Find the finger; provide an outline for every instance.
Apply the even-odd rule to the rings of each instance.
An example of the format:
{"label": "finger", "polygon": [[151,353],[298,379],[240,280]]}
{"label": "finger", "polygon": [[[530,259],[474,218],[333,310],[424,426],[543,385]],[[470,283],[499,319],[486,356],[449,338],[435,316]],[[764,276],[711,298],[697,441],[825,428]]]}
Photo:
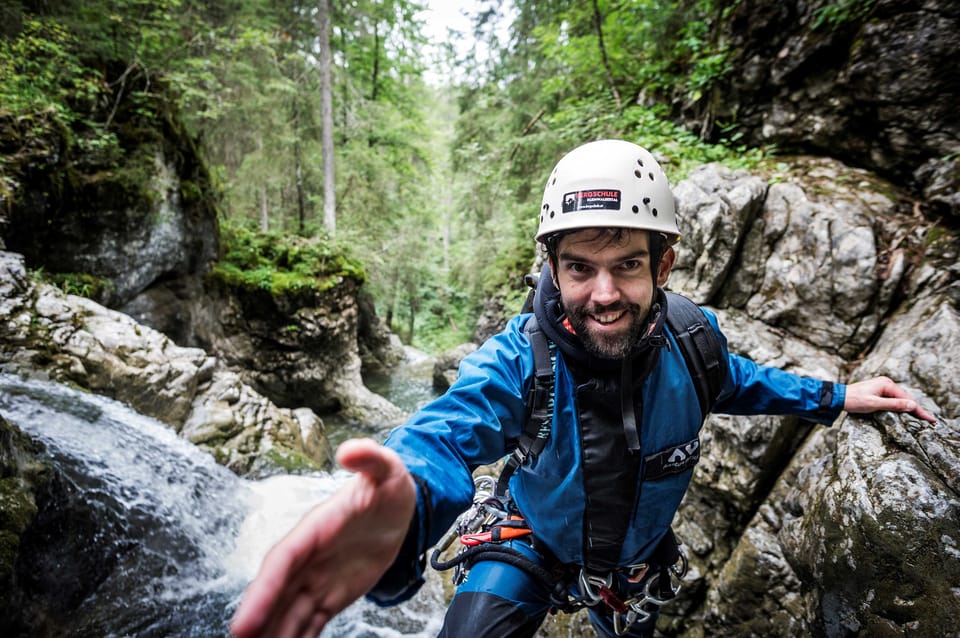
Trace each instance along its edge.
{"label": "finger", "polygon": [[274,566],[269,561],[265,560],[260,572],[247,588],[243,594],[241,601],[230,623],[231,634],[237,638],[248,638],[260,635],[270,620],[270,612],[276,605],[282,591],[282,584],[274,573]]}
{"label": "finger", "polygon": [[[315,638],[331,615],[322,606],[319,599],[308,591],[301,591],[284,614],[274,616],[276,620],[275,626],[268,628],[264,635],[279,638],[299,638],[308,636]],[[314,633],[310,633],[314,627],[319,627]]]}
{"label": "finger", "polygon": [[[347,470],[362,473],[377,485],[387,479],[394,469],[395,453],[370,439],[353,439],[344,442],[339,448],[336,455],[337,462]],[[399,458],[395,459],[399,464]]]}
{"label": "finger", "polygon": [[910,412],[920,419],[928,422],[932,424],[936,424],[937,420],[934,415],[918,405],[917,405],[916,409]]}
{"label": "finger", "polygon": [[325,516],[322,505],[316,507],[299,521],[291,531],[267,552],[256,576],[246,589],[231,624],[231,632],[238,638],[262,635],[272,616],[283,615],[300,588],[295,583],[298,573],[317,545],[322,545],[322,527],[317,525],[317,520]]}

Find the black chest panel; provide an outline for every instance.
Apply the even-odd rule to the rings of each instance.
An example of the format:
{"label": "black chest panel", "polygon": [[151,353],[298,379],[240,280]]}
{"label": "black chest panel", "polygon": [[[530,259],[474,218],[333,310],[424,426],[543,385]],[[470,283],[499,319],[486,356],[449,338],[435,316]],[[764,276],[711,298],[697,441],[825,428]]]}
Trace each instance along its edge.
{"label": "black chest panel", "polygon": [[629,451],[623,428],[619,384],[593,379],[577,388],[577,406],[579,414],[584,490],[586,496],[583,537],[586,545],[584,549],[585,566],[589,572],[604,575],[616,568],[623,541],[633,513],[633,505],[636,501],[640,455]]}

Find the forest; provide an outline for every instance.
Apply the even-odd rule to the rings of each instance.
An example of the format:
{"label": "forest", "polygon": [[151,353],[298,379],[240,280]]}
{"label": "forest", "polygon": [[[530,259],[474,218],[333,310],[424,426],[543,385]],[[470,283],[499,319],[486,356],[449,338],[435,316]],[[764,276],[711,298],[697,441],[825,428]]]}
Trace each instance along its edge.
{"label": "forest", "polygon": [[[278,255],[298,254],[303,261],[283,282],[311,277],[316,255],[337,255],[363,276],[381,314],[406,343],[434,352],[469,339],[487,299],[499,295],[508,314],[519,308],[522,290],[516,285],[534,258],[533,228],[546,173],[561,154],[585,140],[619,136],[653,148],[674,183],[692,166],[711,160],[754,167],[777,150],[743,145],[734,122],[717,122],[708,136],[678,125],[676,115],[683,105],[704,100],[709,87],[729,72],[727,46],[717,35],[717,25],[737,3],[714,0],[550,1],[492,0],[463,4],[473,30],[435,42],[427,38],[425,4],[409,0],[321,0],[314,2],[247,0],[45,0],[23,0],[4,4],[0,40],[0,106],[31,140],[51,130],[69,131],[67,145],[95,157],[108,170],[120,162],[116,109],[122,98],[145,115],[174,114],[198,145],[211,177],[220,224],[220,268],[275,286]],[[849,19],[873,3],[848,1],[818,9],[817,29]],[[6,157],[0,161],[0,200],[9,201],[16,185]],[[64,287],[83,292],[97,287],[77,274]]]}

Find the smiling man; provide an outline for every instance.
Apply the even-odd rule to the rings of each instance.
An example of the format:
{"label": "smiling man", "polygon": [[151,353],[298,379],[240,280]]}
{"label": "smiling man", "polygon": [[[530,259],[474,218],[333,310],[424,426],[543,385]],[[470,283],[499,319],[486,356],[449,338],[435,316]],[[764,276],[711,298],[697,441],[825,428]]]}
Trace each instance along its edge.
{"label": "smiling man", "polygon": [[[548,180],[540,212],[537,238],[547,252],[549,266],[541,277],[532,314],[521,314],[461,363],[458,379],[444,395],[420,410],[379,445],[372,441],[347,441],[338,452],[338,461],[358,474],[329,500],[317,506],[269,553],[230,625],[235,636],[315,636],[330,618],[363,594],[384,606],[408,599],[421,586],[426,554],[475,500],[473,470],[511,455],[496,490],[481,494],[476,508],[484,522],[467,528],[460,541],[469,549],[457,558],[459,584],[440,635],[495,638],[533,636],[550,610],[572,611],[586,607],[598,635],[652,636],[660,607],[673,597],[686,565],[670,527],[702,452],[698,435],[707,413],[789,414],[829,424],[842,412],[899,411],[934,422],[896,383],[883,377],[849,385],[796,376],[728,352],[715,315],[665,291],[679,238],[673,194],[658,164],[646,149],[625,141],[605,140],[584,144],[561,159]],[[707,371],[687,362],[692,340],[699,358],[713,365]]]}
{"label": "smiling man", "polygon": [[[555,284],[561,293],[571,332],[581,336],[584,347],[596,356],[615,359],[625,357],[640,337],[653,302],[654,290],[666,282],[674,260],[674,250],[669,246],[659,262],[651,257],[649,233],[617,228],[595,228],[575,232],[554,240],[556,254],[551,254],[551,262],[557,264]],[[655,274],[650,268],[653,263],[660,263]]]}

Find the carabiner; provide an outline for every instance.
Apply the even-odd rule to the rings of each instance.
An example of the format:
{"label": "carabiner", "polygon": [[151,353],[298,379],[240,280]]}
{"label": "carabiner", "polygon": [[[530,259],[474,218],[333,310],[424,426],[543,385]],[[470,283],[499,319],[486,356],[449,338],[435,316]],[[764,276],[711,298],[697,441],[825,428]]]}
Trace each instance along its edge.
{"label": "carabiner", "polygon": [[613,574],[609,573],[606,577],[601,577],[587,574],[585,569],[581,569],[578,581],[578,587],[582,597],[588,606],[593,606],[604,600],[600,593],[601,588],[605,588],[609,590],[613,583]]}

